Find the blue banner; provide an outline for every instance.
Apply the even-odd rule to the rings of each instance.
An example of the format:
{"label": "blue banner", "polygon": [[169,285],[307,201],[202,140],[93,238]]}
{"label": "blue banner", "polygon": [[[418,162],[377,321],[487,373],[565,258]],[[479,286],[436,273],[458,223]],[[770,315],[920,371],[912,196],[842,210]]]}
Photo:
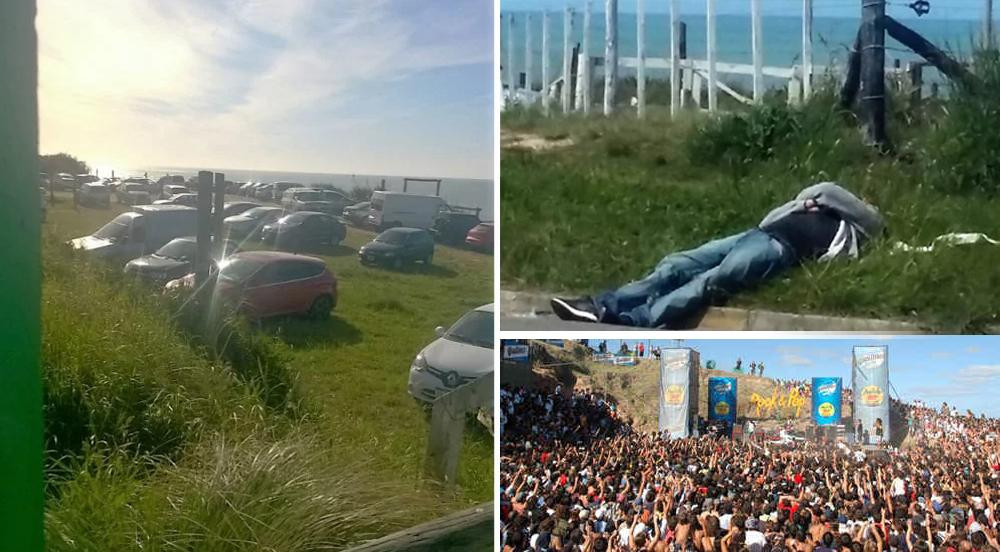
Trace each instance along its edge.
{"label": "blue banner", "polygon": [[529,345],[521,343],[508,342],[504,342],[502,346],[502,359],[509,362],[528,363],[530,360],[530,352]]}
{"label": "blue banner", "polygon": [[811,396],[813,418],[818,425],[835,425],[841,423],[842,385],[842,378],[836,377],[813,377],[812,381]]}
{"label": "blue banner", "polygon": [[715,377],[710,377],[708,380],[708,396],[709,414],[708,419],[711,421],[725,421],[729,423],[730,427],[735,423],[737,410],[737,378]]}

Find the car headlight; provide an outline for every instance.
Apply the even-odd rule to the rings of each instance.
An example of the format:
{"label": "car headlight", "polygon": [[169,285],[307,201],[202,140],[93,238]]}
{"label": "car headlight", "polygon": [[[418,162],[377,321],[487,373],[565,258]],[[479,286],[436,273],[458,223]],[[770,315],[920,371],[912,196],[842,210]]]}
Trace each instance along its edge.
{"label": "car headlight", "polygon": [[415,358],[411,366],[411,367],[415,369],[419,372],[425,370],[428,366],[428,365],[424,357],[423,353],[419,353]]}

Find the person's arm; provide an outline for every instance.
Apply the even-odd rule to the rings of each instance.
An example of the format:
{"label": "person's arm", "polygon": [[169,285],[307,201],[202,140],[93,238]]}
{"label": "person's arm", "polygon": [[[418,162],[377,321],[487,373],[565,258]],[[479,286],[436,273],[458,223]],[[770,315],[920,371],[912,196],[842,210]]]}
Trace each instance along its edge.
{"label": "person's arm", "polygon": [[809,186],[801,192],[796,199],[805,202],[811,199],[820,206],[835,210],[845,219],[860,226],[868,237],[877,237],[882,231],[884,227],[884,220],[879,211],[844,188],[832,182],[825,182]]}
{"label": "person's arm", "polygon": [[629,544],[629,549],[634,551],[635,547],[635,527],[638,520],[639,516],[638,514],[634,514],[631,524],[629,528],[629,534],[628,538]]}

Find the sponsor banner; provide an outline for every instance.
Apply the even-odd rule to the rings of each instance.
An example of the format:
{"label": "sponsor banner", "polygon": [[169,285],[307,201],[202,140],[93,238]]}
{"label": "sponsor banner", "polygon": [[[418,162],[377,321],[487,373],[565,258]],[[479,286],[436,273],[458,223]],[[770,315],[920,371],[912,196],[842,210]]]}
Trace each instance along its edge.
{"label": "sponsor banner", "polygon": [[529,346],[526,344],[504,344],[502,348],[502,356],[503,360],[511,362],[528,362],[530,357]]}
{"label": "sponsor banner", "polygon": [[565,340],[561,339],[547,339],[542,341],[546,342],[545,343],[556,346],[562,348],[565,346]]}
{"label": "sponsor banner", "polygon": [[712,377],[708,379],[708,392],[709,420],[727,421],[732,426],[736,419],[737,405],[737,378]]}
{"label": "sponsor banner", "polygon": [[812,403],[812,415],[817,425],[835,425],[840,423],[841,419],[842,387],[842,378],[836,377],[813,377],[812,382],[811,397]]}
{"label": "sponsor banner", "polygon": [[[691,422],[694,418],[691,414],[692,406],[697,404],[697,387],[692,385],[692,381],[697,382],[698,361],[695,352],[689,349],[663,349],[660,360],[659,411],[658,429],[662,432],[668,432],[672,438],[689,437]],[[691,402],[692,392],[696,400]]]}
{"label": "sponsor banner", "polygon": [[857,436],[861,442],[878,443],[887,440],[890,433],[890,419],[887,350],[886,346],[856,346],[853,350],[853,362],[852,377],[854,429],[857,433],[859,420],[861,424],[861,433]]}
{"label": "sponsor banner", "polygon": [[616,356],[613,361],[614,364],[620,366],[633,366],[637,364],[637,359],[633,356]]}

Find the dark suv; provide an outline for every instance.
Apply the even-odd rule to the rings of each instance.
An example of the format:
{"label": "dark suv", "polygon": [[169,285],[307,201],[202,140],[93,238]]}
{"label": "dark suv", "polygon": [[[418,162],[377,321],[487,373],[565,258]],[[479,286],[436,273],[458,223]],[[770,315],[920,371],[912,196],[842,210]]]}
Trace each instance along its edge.
{"label": "dark suv", "polygon": [[378,235],[375,239],[364,246],[359,251],[359,258],[362,264],[381,264],[400,268],[405,264],[420,261],[427,265],[431,264],[434,251],[434,241],[432,235],[427,230],[412,228],[399,227],[387,230]]}

